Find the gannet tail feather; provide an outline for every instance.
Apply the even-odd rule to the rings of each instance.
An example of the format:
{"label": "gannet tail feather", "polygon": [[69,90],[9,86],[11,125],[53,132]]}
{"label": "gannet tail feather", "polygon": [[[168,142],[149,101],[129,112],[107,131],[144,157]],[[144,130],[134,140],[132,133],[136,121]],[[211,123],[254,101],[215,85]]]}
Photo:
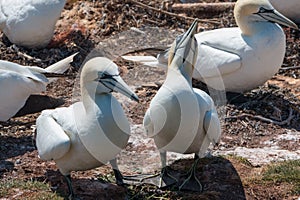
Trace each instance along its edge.
{"label": "gannet tail feather", "polygon": [[63,73],[69,68],[69,64],[73,61],[74,56],[78,54],[78,52],[74,54],[57,62],[50,66],[45,69],[47,71],[45,72],[56,73]]}
{"label": "gannet tail feather", "polygon": [[167,68],[167,63],[161,63],[158,59],[153,56],[122,56],[123,59],[128,60],[134,62],[138,62],[143,64],[144,65],[152,67],[156,67]]}

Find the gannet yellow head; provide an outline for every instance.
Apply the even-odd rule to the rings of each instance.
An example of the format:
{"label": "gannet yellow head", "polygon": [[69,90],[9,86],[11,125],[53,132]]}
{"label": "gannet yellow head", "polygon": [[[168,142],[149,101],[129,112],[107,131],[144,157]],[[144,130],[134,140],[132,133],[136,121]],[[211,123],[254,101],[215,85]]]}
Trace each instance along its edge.
{"label": "gannet yellow head", "polygon": [[297,25],[293,22],[274,9],[270,2],[267,0],[238,0],[236,3],[234,10],[234,14],[235,18],[237,24],[245,35],[249,35],[253,34],[257,30],[254,30],[255,23],[260,22],[267,22],[278,23],[278,24],[293,28],[298,29]]}
{"label": "gannet yellow head", "polygon": [[103,94],[113,92],[113,91],[118,92],[126,96],[135,101],[139,101],[138,97],[123,80],[120,76],[117,65],[113,62],[107,58],[103,57],[95,57],[86,62],[83,67],[81,73],[81,77],[80,81],[81,85],[81,88],[85,88],[89,93]]}
{"label": "gannet yellow head", "polygon": [[197,18],[192,24],[188,30],[182,35],[178,36],[173,43],[171,47],[169,52],[168,63],[168,67],[178,69],[186,76],[186,74],[190,78],[192,77],[195,61],[196,63],[198,49],[197,42],[194,36],[196,34],[198,22]]}

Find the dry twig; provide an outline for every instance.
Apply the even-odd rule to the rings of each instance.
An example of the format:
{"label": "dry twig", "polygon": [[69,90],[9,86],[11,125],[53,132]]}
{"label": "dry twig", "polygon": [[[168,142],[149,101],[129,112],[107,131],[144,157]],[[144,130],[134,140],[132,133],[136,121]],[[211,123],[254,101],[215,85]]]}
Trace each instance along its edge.
{"label": "dry twig", "polygon": [[287,119],[282,121],[277,121],[270,119],[264,117],[259,115],[254,115],[246,113],[236,116],[231,116],[224,118],[227,119],[238,119],[248,117],[259,120],[264,122],[271,123],[282,126],[283,125],[290,123],[290,122],[293,118],[294,117],[293,113],[293,109],[291,108],[290,107],[289,114],[289,115]]}
{"label": "dry twig", "polygon": [[[147,10],[152,10],[163,14],[170,15],[168,16],[179,18],[179,19],[190,20],[194,21],[196,18],[180,15],[166,11],[164,10],[149,6],[140,2],[138,2],[134,0],[127,0],[127,2],[134,4],[142,8],[149,9]],[[198,19],[199,22],[206,23],[220,24],[221,23],[210,19]]]}
{"label": "dry twig", "polygon": [[291,67],[283,67],[279,69],[281,70],[289,70],[300,69],[300,66],[293,66]]}
{"label": "dry twig", "polygon": [[235,4],[234,2],[220,2],[216,3],[191,3],[187,4],[177,3],[172,5],[172,9],[175,11],[186,13],[193,11],[198,12],[203,12],[207,13],[214,12],[223,12],[228,9],[233,8]]}

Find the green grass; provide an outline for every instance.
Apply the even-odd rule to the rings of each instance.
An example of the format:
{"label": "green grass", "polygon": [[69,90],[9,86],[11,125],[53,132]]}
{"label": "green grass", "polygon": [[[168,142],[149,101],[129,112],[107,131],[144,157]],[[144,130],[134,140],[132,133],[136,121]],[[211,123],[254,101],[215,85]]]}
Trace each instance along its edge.
{"label": "green grass", "polygon": [[293,192],[297,194],[300,194],[300,160],[292,160],[294,161],[289,161],[281,162],[277,164],[271,165],[267,167],[263,174],[262,180],[267,181],[271,181],[275,183],[291,183],[293,186]]}
{"label": "green grass", "polygon": [[63,198],[52,192],[49,185],[45,183],[37,181],[33,181],[17,180],[11,179],[13,180],[1,180],[0,183],[0,197],[5,198],[3,197],[10,198],[15,195],[18,195],[16,199],[33,199],[40,200],[44,199],[45,200],[49,199],[54,200],[63,200]]}

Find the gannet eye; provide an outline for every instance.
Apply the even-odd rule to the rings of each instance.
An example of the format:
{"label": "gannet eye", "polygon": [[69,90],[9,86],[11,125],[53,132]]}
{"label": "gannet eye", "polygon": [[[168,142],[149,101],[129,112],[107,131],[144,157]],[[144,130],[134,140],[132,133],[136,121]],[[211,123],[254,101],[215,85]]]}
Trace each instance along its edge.
{"label": "gannet eye", "polygon": [[100,74],[99,75],[98,81],[99,80],[103,79],[101,80],[106,79],[115,79],[112,77],[117,76],[119,76],[119,74],[111,75],[112,74],[102,73]]}
{"label": "gannet eye", "polygon": [[267,9],[263,7],[260,7],[258,12],[254,14],[265,13],[272,13],[275,12],[271,9]]}

